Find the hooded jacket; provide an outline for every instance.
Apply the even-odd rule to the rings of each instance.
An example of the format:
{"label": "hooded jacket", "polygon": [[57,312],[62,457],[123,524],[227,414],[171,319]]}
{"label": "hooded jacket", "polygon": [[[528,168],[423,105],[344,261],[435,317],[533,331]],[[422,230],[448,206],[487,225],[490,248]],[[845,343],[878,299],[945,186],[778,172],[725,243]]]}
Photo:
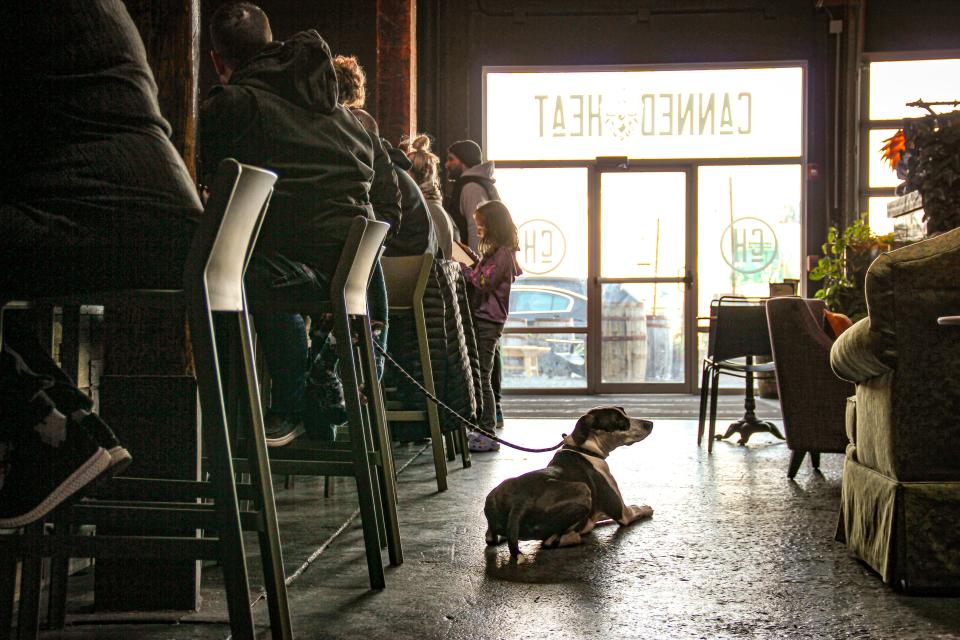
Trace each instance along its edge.
{"label": "hooded jacket", "polygon": [[157,90],[140,36],[123,3],[118,0],[63,0],[52,10],[48,3],[10,2],[0,6],[3,58],[8,61],[2,73],[4,91],[0,92],[0,118],[4,127],[0,147],[6,165],[0,183],[3,204],[20,207],[52,245],[126,248],[138,245],[163,251],[165,239],[177,237],[188,242],[202,209],[192,180],[169,138],[171,129],[158,108]]}
{"label": "hooded jacket", "polygon": [[445,204],[446,209],[457,226],[461,237],[474,251],[478,250],[479,239],[473,214],[478,206],[485,201],[501,199],[495,186],[494,165],[493,161],[487,161],[464,170],[460,177],[456,179],[450,200]]}
{"label": "hooded jacket", "polygon": [[276,172],[278,177],[257,247],[258,251],[277,251],[293,259],[312,264],[316,255],[340,250],[353,217],[361,215],[373,219],[370,192],[373,176],[373,147],[370,137],[352,114],[338,103],[337,84],[329,47],[315,30],[298,33],[286,42],[274,42],[235,71],[227,85],[215,87],[203,105],[200,120],[200,142],[204,182],[208,181],[220,160],[229,157]]}

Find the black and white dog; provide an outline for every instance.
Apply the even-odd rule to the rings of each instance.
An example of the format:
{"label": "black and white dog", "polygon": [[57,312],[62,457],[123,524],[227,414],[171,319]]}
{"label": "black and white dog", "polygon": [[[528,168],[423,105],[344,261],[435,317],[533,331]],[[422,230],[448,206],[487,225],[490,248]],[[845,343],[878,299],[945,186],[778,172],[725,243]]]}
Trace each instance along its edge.
{"label": "black and white dog", "polygon": [[488,494],[484,510],[488,524],[486,539],[488,545],[496,545],[506,538],[512,556],[519,556],[519,541],[537,539],[548,547],[579,545],[582,536],[591,531],[598,521],[610,518],[623,527],[653,514],[651,506],[626,505],[605,459],[614,448],[639,442],[651,434],[653,422],[629,417],[621,407],[606,406],[592,409],[579,419],[572,434],[565,437],[563,446],[544,469],[533,471],[504,481]]}

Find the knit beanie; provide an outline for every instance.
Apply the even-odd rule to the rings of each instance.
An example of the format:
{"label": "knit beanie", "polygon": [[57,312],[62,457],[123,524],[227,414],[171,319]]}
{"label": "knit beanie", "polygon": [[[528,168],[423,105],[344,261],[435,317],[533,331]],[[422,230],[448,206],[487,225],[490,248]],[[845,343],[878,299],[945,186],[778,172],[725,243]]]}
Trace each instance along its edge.
{"label": "knit beanie", "polygon": [[480,146],[475,142],[471,140],[462,140],[454,143],[448,148],[448,152],[460,159],[468,168],[482,163],[482,152]]}

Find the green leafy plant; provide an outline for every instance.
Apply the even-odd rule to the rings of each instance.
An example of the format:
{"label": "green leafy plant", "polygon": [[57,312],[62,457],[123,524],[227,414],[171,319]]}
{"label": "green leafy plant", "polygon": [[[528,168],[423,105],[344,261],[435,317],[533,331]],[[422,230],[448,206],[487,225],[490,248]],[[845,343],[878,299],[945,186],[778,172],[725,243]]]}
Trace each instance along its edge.
{"label": "green leafy plant", "polygon": [[832,311],[843,313],[855,321],[867,314],[863,288],[865,273],[870,263],[879,253],[890,250],[892,235],[879,236],[872,233],[866,220],[866,214],[862,214],[842,231],[833,225],[829,228],[826,242],[822,246],[823,256],[809,275],[812,280],[822,282],[821,288],[815,293],[815,297],[823,300]]}

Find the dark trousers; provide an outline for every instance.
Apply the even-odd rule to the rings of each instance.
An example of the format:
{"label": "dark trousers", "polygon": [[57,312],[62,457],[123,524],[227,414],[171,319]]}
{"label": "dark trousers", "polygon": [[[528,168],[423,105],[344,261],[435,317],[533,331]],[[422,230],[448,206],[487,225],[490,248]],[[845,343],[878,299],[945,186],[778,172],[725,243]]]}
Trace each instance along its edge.
{"label": "dark trousers", "polygon": [[495,401],[496,412],[498,419],[502,416],[501,395],[502,397],[502,355],[499,342],[498,342],[495,355],[491,381],[492,389]]}
{"label": "dark trousers", "polygon": [[339,256],[327,256],[308,266],[275,253],[257,254],[252,259],[246,275],[245,282],[258,339],[261,344],[272,383],[270,413],[296,420],[302,417],[305,407],[305,398],[310,368],[310,362],[305,320],[302,315],[272,312],[260,299],[264,295],[281,296],[292,301],[307,300],[325,302],[330,300],[330,283]]}
{"label": "dark trousers", "polygon": [[493,373],[498,350],[499,342],[504,327],[503,323],[496,323],[481,319],[475,321],[478,357],[479,361],[483,407],[482,414],[479,422],[480,426],[490,430],[495,429],[496,419],[496,401],[493,389]]}
{"label": "dark trousers", "polygon": [[[323,405],[342,404],[342,391],[335,372],[337,359],[333,344],[328,341],[332,325],[323,318],[312,318],[310,342],[314,345],[312,355],[308,346],[305,320],[301,315],[271,312],[257,300],[261,293],[268,292],[273,296],[279,294],[294,301],[309,299],[320,303],[330,300],[330,284],[340,256],[332,255],[320,258],[309,266],[275,254],[255,256],[248,269],[246,285],[258,338],[261,343],[272,382],[270,413],[296,420],[303,418],[309,409],[308,402],[315,401]],[[376,335],[381,346],[385,346],[387,307],[386,291],[381,268],[378,262],[370,287],[369,302],[371,320],[384,323]],[[314,398],[308,399],[308,389],[314,387]]]}

